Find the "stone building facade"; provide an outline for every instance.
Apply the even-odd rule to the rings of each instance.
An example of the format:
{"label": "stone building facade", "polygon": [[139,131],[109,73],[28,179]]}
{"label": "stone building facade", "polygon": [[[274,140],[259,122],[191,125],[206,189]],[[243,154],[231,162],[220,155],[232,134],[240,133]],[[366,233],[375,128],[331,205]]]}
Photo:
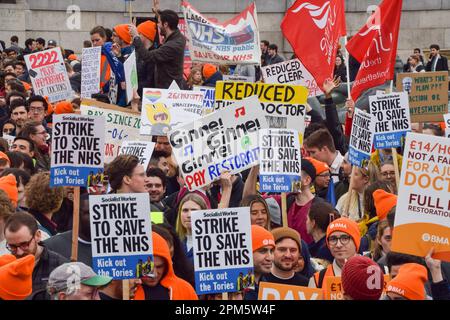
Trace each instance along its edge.
{"label": "stone building facade", "polygon": [[[42,37],[47,40],[52,39],[65,48],[80,52],[83,40],[89,39],[89,30],[96,25],[111,27],[117,24],[130,22],[128,4],[123,0],[0,0],[0,39],[5,41],[8,47],[10,37],[15,34],[19,36],[21,46],[24,46],[25,39],[31,37]],[[403,8],[398,48],[398,53],[404,61],[415,46],[426,50],[433,43],[437,43],[444,49],[450,49],[450,0],[403,0]],[[258,19],[260,27],[260,38],[278,44],[280,52],[288,57],[292,51],[287,41],[283,39],[279,25],[285,13],[294,0],[255,0],[258,13]],[[252,1],[249,0],[189,0],[201,12],[224,21],[241,11]],[[350,34],[354,34],[365,22],[368,16],[367,9],[369,5],[380,4],[381,0],[345,0],[346,10],[347,28]],[[134,0],[132,4],[132,15],[138,17],[147,17],[152,16],[151,12],[152,0]],[[180,12],[179,7],[180,0],[161,0],[161,6]]]}

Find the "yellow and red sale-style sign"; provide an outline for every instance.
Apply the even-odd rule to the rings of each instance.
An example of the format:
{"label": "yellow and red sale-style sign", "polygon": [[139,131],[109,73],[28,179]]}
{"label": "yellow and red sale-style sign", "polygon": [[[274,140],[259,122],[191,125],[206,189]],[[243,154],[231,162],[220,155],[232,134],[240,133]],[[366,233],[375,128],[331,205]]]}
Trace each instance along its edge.
{"label": "yellow and red sale-style sign", "polygon": [[258,300],[323,300],[323,293],[321,289],[311,288],[300,286],[287,285],[274,283],[264,282],[260,282],[259,285]]}
{"label": "yellow and red sale-style sign", "polygon": [[443,137],[422,134],[408,133],[406,137],[405,148],[400,181],[397,204],[393,234],[392,251],[424,257],[433,246],[434,248],[433,258],[450,262],[450,148],[450,140]]}

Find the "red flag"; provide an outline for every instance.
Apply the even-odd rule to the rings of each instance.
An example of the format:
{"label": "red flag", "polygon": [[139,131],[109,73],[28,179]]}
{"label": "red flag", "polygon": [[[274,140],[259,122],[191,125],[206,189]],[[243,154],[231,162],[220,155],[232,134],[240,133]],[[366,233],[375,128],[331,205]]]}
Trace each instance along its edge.
{"label": "red flag", "polygon": [[345,35],[346,31],[345,24],[345,12],[343,0],[332,0],[328,1],[320,0],[297,0],[288,10],[281,24],[281,29],[284,36],[290,43],[296,55],[305,66],[315,79],[319,86],[323,89],[323,82],[329,78],[333,78],[334,66],[340,36]]}
{"label": "red flag", "polygon": [[357,34],[351,38],[346,47],[348,52],[357,60],[361,63],[361,65],[353,85],[351,92],[353,100],[356,100],[364,90],[383,84],[388,80],[392,80],[394,75],[394,69],[396,58],[398,37],[402,4],[402,0],[384,0],[377,8]]}

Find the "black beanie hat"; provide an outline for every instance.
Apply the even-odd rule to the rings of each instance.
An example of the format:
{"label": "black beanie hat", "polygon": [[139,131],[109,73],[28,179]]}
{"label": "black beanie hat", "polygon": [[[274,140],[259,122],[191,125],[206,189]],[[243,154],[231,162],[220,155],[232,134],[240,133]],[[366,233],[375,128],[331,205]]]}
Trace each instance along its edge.
{"label": "black beanie hat", "polygon": [[309,160],[305,159],[301,159],[301,170],[308,174],[311,178],[311,179],[313,182],[316,176],[316,170],[314,166]]}

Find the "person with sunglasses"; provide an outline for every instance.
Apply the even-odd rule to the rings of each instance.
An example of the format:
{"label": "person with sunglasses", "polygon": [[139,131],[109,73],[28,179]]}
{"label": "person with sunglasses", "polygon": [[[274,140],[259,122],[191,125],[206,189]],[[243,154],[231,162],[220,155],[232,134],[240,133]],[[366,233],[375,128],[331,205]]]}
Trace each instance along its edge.
{"label": "person with sunglasses", "polygon": [[333,221],[328,225],[326,235],[326,243],[334,259],[332,263],[327,266],[328,267],[316,273],[310,279],[308,286],[314,288],[324,288],[324,296],[326,296],[325,287],[327,277],[341,276],[344,265],[348,259],[357,255],[359,248],[361,239],[360,236],[360,232],[357,223],[345,217],[342,217]]}
{"label": "person with sunglasses", "polygon": [[9,217],[5,224],[4,233],[6,241],[6,247],[12,255],[19,259],[28,255],[33,255],[35,258],[35,264],[32,277],[33,281],[33,292],[39,291],[46,288],[50,273],[56,268],[64,263],[69,261],[59,254],[48,249],[41,241],[44,240],[41,230],[39,230],[37,221],[33,216],[25,212],[17,212]]}

